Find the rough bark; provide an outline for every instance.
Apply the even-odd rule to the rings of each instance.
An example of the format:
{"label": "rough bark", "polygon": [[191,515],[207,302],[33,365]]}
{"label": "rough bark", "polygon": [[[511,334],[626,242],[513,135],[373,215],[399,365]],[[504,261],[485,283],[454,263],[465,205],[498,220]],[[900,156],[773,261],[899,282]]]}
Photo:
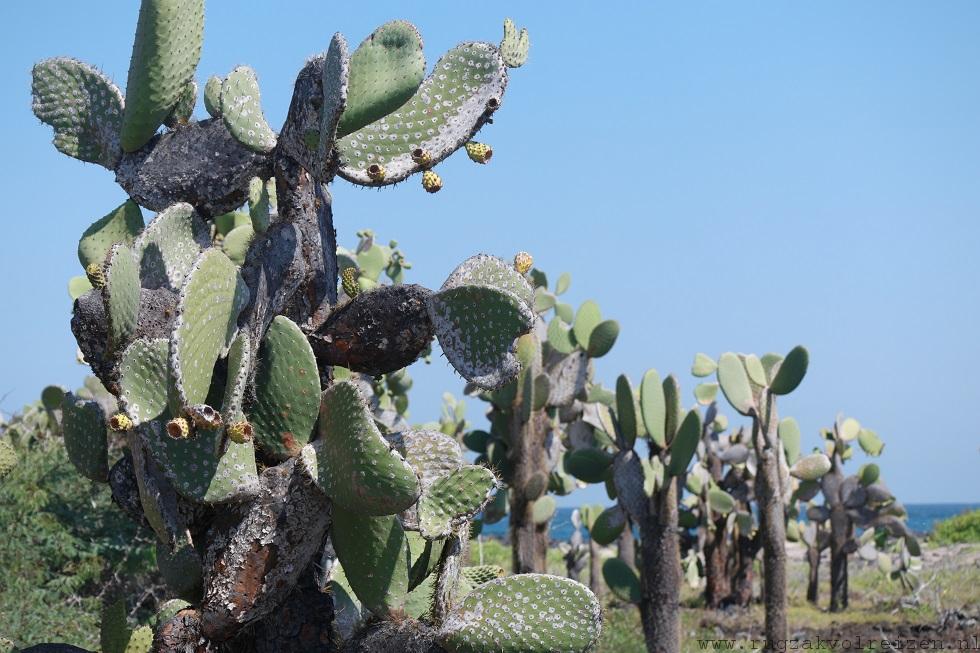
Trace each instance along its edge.
{"label": "rough bark", "polygon": [[712,520],[705,538],[704,548],[706,581],[705,598],[707,607],[715,609],[721,606],[723,602],[731,593],[731,581],[726,569],[728,558],[728,540],[726,530],[727,516],[721,515]]}
{"label": "rough bark", "polygon": [[330,519],[330,502],[304,475],[294,458],[275,467],[267,468],[262,474],[260,495],[245,507],[241,520],[226,533],[214,531],[205,559],[205,597],[202,610],[203,633],[211,640],[223,641],[231,638],[245,625],[263,618],[277,608],[296,584],[301,573],[321,547]]}
{"label": "rough bark", "polygon": [[813,604],[817,604],[819,599],[819,583],[820,549],[816,546],[807,546],[808,580],[806,596],[806,600]]}
{"label": "rough bark", "polygon": [[359,294],[349,302],[334,310],[319,329],[308,338],[320,365],[340,365],[352,370],[376,376],[403,368],[415,361],[432,341],[434,331],[428,314],[427,303],[432,291],[416,284],[402,284],[393,286],[383,286]]}
{"label": "rough bark", "polygon": [[766,651],[784,645],[788,633],[786,572],[787,558],[785,547],[785,518],[777,448],[779,444],[776,432],[778,421],[774,401],[770,400],[762,416],[753,419],[753,442],[757,453],[758,467],[756,494],[758,499],[764,570],[763,592],[765,607],[765,625]]}
{"label": "rough bark", "polygon": [[617,549],[618,557],[625,562],[631,567],[635,567],[635,540],[633,532],[633,523],[628,519],[626,526],[617,541]]}
{"label": "rough bark", "polygon": [[173,618],[156,629],[153,640],[152,653],[215,653],[219,647],[204,636],[200,611],[193,609],[186,609],[177,613]]}
{"label": "rough bark", "polygon": [[444,544],[436,572],[436,585],[433,598],[431,614],[433,622],[436,626],[440,625],[457,601],[460,573],[465,555],[465,546],[468,541],[469,529],[469,523],[464,523],[461,527],[457,528]]}
{"label": "rough bark", "polygon": [[528,422],[520,422],[520,407],[514,409],[514,426],[510,432],[520,434],[509,452],[513,470],[512,485],[509,493],[510,509],[510,534],[512,549],[513,573],[542,573],[546,571],[549,523],[536,524],[533,518],[533,503],[539,497],[528,493],[531,477],[538,473],[547,474],[545,442],[550,425],[545,411],[533,411]]}
{"label": "rough bark", "polygon": [[589,542],[589,589],[598,597],[604,596],[604,586],[602,581],[601,562],[601,556],[600,547],[590,537]]}
{"label": "rough bark", "polygon": [[241,653],[329,653],[337,650],[333,628],[333,601],[330,595],[319,590],[315,585],[312,568],[307,568],[296,587],[274,613],[257,623],[253,630],[241,634],[234,643]]}
{"label": "rough bark", "polygon": [[641,523],[641,592],[640,613],[647,649],[651,653],[677,653],[680,649],[680,593],[681,571],[678,533],[677,488],[677,478],[666,478],[664,485],[652,498],[651,515]]}
{"label": "rough bark", "polygon": [[731,594],[725,603],[745,607],[749,606],[753,598],[754,564],[761,543],[758,531],[754,536],[738,535],[734,550],[734,562],[731,576]]}
{"label": "rough bark", "polygon": [[853,525],[843,505],[831,506],[831,515],[830,519],[831,529],[830,547],[831,551],[831,589],[830,612],[839,612],[845,610],[848,606],[848,553],[846,547],[853,534]]}

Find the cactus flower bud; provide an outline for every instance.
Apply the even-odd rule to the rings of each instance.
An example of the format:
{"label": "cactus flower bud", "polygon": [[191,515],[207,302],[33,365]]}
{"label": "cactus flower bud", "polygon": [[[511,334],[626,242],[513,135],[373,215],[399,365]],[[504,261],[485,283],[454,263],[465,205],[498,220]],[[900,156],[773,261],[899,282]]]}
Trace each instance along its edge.
{"label": "cactus flower bud", "polygon": [[105,285],[105,276],[103,268],[101,264],[94,262],[87,265],[85,271],[87,277],[94,288],[99,289],[103,288]]}
{"label": "cactus flower bud", "polygon": [[423,187],[427,192],[432,193],[438,192],[442,187],[442,181],[440,176],[433,171],[427,169],[422,176],[422,183]]}
{"label": "cactus flower bud", "polygon": [[493,154],[492,148],[486,144],[475,142],[468,142],[465,146],[468,155],[471,160],[480,164],[485,164],[489,162]]}
{"label": "cactus flower bud", "polygon": [[426,150],[422,148],[418,148],[413,150],[411,155],[414,162],[420,165],[426,166],[430,164],[432,160],[431,154]]}
{"label": "cactus flower bud", "polygon": [[369,178],[373,181],[379,182],[384,180],[386,171],[383,165],[377,164],[373,164],[368,167],[367,172]]}
{"label": "cactus flower bud", "polygon": [[171,438],[178,439],[187,439],[190,435],[190,426],[187,420],[181,417],[171,419],[167,424],[166,429],[167,433]]}
{"label": "cactus flower bud", "polygon": [[357,269],[353,267],[348,267],[341,272],[342,287],[347,296],[351,298],[355,297],[360,290],[358,282],[359,273]]}
{"label": "cactus flower bud", "polygon": [[514,268],[521,274],[526,274],[531,268],[533,264],[533,258],[527,251],[521,251],[516,254],[514,258]]}
{"label": "cactus flower bud", "polygon": [[124,413],[120,412],[110,416],[109,423],[110,429],[117,432],[122,432],[130,430],[133,425],[131,419]]}
{"label": "cactus flower bud", "polygon": [[253,436],[253,429],[250,423],[246,420],[242,420],[231,424],[227,428],[227,433],[229,438],[234,442],[241,444],[251,441]]}

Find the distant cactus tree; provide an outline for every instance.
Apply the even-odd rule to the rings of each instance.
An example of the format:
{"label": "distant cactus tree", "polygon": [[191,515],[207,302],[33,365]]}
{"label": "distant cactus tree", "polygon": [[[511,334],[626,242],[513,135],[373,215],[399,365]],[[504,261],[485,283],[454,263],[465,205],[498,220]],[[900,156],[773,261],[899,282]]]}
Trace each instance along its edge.
{"label": "distant cactus tree", "polygon": [[[151,525],[180,582],[190,600],[156,625],[153,651],[497,651],[585,651],[595,646],[602,622],[595,595],[568,579],[540,575],[508,577],[461,571],[471,520],[492,498],[500,480],[487,468],[466,464],[457,443],[441,433],[380,424],[356,375],[382,376],[389,389],[401,370],[424,353],[436,337],[450,364],[467,380],[488,391],[504,387],[522,370],[515,343],[534,327],[534,289],[510,263],[481,253],[459,264],[438,291],[398,282],[400,261],[391,247],[384,268],[395,284],[375,286],[378,252],[370,242],[338,255],[328,183],[339,177],[362,187],[385,187],[419,174],[428,193],[443,187],[433,167],[460,148],[479,164],[490,160],[491,150],[471,140],[500,108],[509,75],[527,56],[528,38],[507,20],[502,43],[465,42],[444,55],[427,78],[420,34],[406,21],[383,24],[351,53],[341,33],[300,69],[284,125],[274,132],[263,113],[256,73],[244,65],[202,85],[208,120],[192,118],[199,88],[194,79],[203,41],[204,0],[142,0],[125,95],[100,71],[71,58],[53,58],[34,65],[32,90],[34,114],[53,127],[59,151],[110,170],[130,199],[86,230],[77,251],[86,277],[73,280],[73,329],[83,358],[120,404],[117,412],[75,393],[64,396],[62,426],[70,460],[85,477],[112,485],[113,495],[133,518]],[[109,440],[127,443],[127,455],[111,460]],[[158,213],[145,227],[140,207]]]}
{"label": "distant cactus tree", "polygon": [[775,646],[787,639],[786,512],[791,496],[790,474],[806,480],[816,480],[830,469],[830,463],[826,456],[819,454],[801,459],[791,470],[787,462],[781,430],[792,421],[779,420],[776,404],[776,397],[788,394],[797,388],[806,374],[809,358],[807,349],[797,346],[784,357],[774,354],[767,354],[761,358],[752,354],[723,353],[716,361],[702,353],[696,362],[695,375],[705,377],[716,374],[719,387],[729,403],[737,412],[751,419],[752,424],[749,442],[755,455],[757,472],[754,489],[759,511],[764,570],[765,640]]}
{"label": "distant cactus tree", "polygon": [[[519,273],[526,274],[534,288],[535,328],[521,338],[516,349],[524,367],[517,379],[493,391],[480,390],[471,385],[467,388],[489,404],[490,431],[472,431],[464,435],[463,442],[479,454],[478,462],[489,465],[501,475],[507,491],[513,570],[517,573],[542,572],[546,567],[549,523],[555,511],[555,500],[548,493],[567,494],[575,488],[574,480],[564,468],[564,453],[575,446],[571,441],[592,429],[582,420],[593,375],[593,359],[603,356],[611,350],[619,334],[619,324],[614,320],[603,320],[598,305],[592,301],[584,302],[577,312],[558,298],[569,289],[571,278],[567,273],[560,276],[553,291],[549,291],[547,277],[541,270],[531,269],[532,260],[529,254],[522,252],[515,257],[514,266]],[[544,319],[550,312],[552,316],[547,325]]]}

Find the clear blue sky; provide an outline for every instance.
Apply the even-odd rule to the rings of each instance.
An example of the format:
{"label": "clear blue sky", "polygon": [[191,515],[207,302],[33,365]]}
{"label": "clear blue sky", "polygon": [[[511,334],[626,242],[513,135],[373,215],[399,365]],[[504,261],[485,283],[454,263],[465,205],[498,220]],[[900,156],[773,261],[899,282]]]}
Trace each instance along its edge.
{"label": "clear blue sky", "polygon": [[[430,197],[414,181],[380,193],[335,183],[335,221],[342,242],[352,246],[356,230],[372,226],[383,239],[397,238],[415,265],[410,280],[437,287],[458,261],[479,250],[504,256],[528,249],[545,270],[572,272],[572,302],[593,298],[623,325],[620,342],[597,368],[609,385],[622,370],[637,380],[648,367],[678,373],[691,403],[689,365],[696,351],[784,352],[799,342],[811,349],[811,371],[801,388],[782,403],[781,413],[798,417],[810,446],[839,410],[856,417],[887,440],[882,466],[889,484],[904,501],[980,501],[980,288],[980,4],[973,2],[732,2],[406,3],[248,2],[209,0],[200,81],[247,62],[258,72],[269,122],[279,126],[286,112],[293,79],[307,56],[326,48],[333,31],[343,31],[353,46],[384,20],[406,17],[420,26],[430,63],[459,40],[499,40],[504,15],[530,27],[532,47],[528,65],[513,72],[504,106],[480,137],[495,147],[493,163],[479,168],[460,155],[438,167],[446,188]],[[30,114],[30,67],[39,58],[67,54],[96,65],[124,86],[138,4],[135,0],[86,3],[35,0],[0,6],[0,69],[5,215],[0,250],[5,319],[0,320],[0,394],[7,412],[35,397],[46,383],[78,384],[85,371],[75,363],[65,282],[80,271],[74,250],[82,229],[125,199],[109,172],[59,155],[50,144],[51,132]],[[422,422],[437,416],[441,392],[462,388],[441,357],[431,367],[414,368],[413,417]],[[470,400],[471,418],[482,408]]]}

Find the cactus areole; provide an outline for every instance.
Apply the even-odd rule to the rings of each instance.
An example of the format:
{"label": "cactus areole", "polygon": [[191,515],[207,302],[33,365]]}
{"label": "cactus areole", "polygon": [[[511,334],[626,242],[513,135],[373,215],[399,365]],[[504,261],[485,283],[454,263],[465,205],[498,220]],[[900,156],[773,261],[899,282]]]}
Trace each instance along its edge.
{"label": "cactus areole", "polygon": [[[66,155],[109,168],[130,199],[84,231],[78,249],[82,273],[69,284],[75,301],[71,325],[84,359],[117,400],[120,412],[107,414],[96,403],[65,395],[65,440],[71,462],[93,481],[109,482],[128,515],[158,534],[163,560],[180,560],[191,576],[172,573],[173,586],[196,587],[192,600],[166,607],[152,635],[153,651],[391,651],[592,650],[601,626],[599,604],[588,588],[548,576],[522,579],[460,573],[471,521],[494,497],[501,482],[490,469],[464,465],[456,444],[425,431],[379,428],[364,388],[348,380],[352,374],[389,375],[389,385],[438,338],[448,361],[466,380],[490,391],[505,386],[521,371],[516,342],[534,326],[534,289],[509,261],[482,253],[461,263],[438,291],[412,285],[371,285],[345,262],[342,288],[329,184],[338,177],[358,186],[387,187],[417,174],[430,194],[443,186],[435,166],[456,151],[485,164],[493,150],[472,140],[501,106],[510,70],[526,63],[528,34],[507,20],[502,43],[463,42],[441,57],[427,77],[421,35],[407,21],[386,22],[354,49],[339,32],[299,70],[287,116],[277,132],[263,110],[258,75],[245,65],[198,82],[195,78],[203,44],[204,0],[142,0],[125,92],[90,65],[63,56],[42,61],[33,68],[33,111],[54,130],[54,146]],[[200,87],[209,118],[192,116]],[[138,632],[140,651],[149,649],[149,628]],[[524,612],[509,625],[495,611]],[[522,608],[521,595],[534,595],[534,608]],[[144,227],[140,208],[157,213]],[[129,449],[114,461],[117,440]]]}

